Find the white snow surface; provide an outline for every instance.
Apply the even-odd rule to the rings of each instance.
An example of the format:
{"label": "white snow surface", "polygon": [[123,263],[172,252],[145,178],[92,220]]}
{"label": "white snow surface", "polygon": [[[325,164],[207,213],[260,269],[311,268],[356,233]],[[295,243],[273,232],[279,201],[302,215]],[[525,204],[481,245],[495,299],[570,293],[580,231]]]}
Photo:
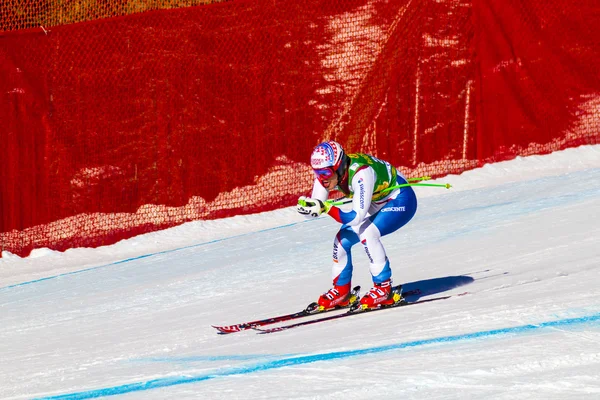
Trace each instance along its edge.
{"label": "white snow surface", "polygon": [[[453,189],[417,188],[420,206],[414,219],[405,227],[383,239],[390,259],[395,283],[423,291],[422,299],[453,295],[447,299],[345,318],[269,334],[250,330],[222,336],[210,325],[229,325],[301,310],[331,286],[331,246],[339,225],[328,216],[306,221],[291,208],[215,221],[194,222],[95,249],[73,249],[63,253],[42,249],[23,259],[6,252],[0,260],[0,399],[79,399],[103,397],[130,399],[363,399],[391,396],[402,399],[600,399],[600,146],[594,145],[499,163],[439,180],[453,184]],[[354,284],[369,290],[371,281],[362,247],[354,247]]]}

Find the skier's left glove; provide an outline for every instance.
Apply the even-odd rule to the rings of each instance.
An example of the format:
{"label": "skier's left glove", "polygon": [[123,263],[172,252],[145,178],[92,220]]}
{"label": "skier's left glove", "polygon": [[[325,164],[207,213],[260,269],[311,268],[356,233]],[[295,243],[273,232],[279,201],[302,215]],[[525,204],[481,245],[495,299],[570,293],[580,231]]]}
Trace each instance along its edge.
{"label": "skier's left glove", "polygon": [[297,210],[300,214],[311,217],[315,218],[319,216],[324,213],[327,213],[331,207],[328,203],[324,203],[324,202],[318,199],[308,198],[302,195],[298,200]]}

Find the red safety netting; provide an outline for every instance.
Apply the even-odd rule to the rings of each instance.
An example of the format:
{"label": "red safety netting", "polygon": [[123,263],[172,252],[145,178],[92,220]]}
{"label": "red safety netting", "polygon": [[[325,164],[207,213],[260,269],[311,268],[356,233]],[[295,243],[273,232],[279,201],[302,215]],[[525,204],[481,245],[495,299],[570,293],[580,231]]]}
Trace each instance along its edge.
{"label": "red safety netting", "polygon": [[365,151],[395,163],[408,175],[442,176],[521,155],[544,153],[582,144],[599,142],[600,95],[599,12],[594,0],[533,0],[443,1],[427,0],[259,1],[247,0],[110,17],[99,12],[95,20],[73,24],[14,30],[21,25],[14,15],[32,20],[30,13],[4,13],[0,17],[0,99],[0,249],[23,256],[39,246],[57,249],[108,244],[135,235],[198,219],[210,219],[275,209],[294,204],[297,196],[308,192],[313,178],[307,164],[312,147],[324,139],[337,139],[349,152]]}

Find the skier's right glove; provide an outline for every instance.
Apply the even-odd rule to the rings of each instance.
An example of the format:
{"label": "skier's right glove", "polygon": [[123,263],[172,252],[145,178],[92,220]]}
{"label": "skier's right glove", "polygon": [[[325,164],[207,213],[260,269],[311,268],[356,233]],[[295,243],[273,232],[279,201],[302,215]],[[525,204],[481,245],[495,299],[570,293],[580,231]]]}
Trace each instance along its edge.
{"label": "skier's right glove", "polygon": [[308,198],[302,195],[298,200],[297,210],[300,214],[311,217],[315,218],[319,216],[323,213],[327,213],[331,207],[327,204],[318,199]]}

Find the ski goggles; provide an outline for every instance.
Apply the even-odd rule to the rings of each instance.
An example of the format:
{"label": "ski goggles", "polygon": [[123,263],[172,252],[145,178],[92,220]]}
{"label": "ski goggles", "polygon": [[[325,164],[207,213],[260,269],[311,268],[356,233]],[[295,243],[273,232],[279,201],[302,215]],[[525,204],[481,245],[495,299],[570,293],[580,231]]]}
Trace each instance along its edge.
{"label": "ski goggles", "polygon": [[335,172],[332,167],[325,167],[327,168],[313,169],[313,170],[315,174],[320,181],[327,180],[331,179],[334,176]]}

